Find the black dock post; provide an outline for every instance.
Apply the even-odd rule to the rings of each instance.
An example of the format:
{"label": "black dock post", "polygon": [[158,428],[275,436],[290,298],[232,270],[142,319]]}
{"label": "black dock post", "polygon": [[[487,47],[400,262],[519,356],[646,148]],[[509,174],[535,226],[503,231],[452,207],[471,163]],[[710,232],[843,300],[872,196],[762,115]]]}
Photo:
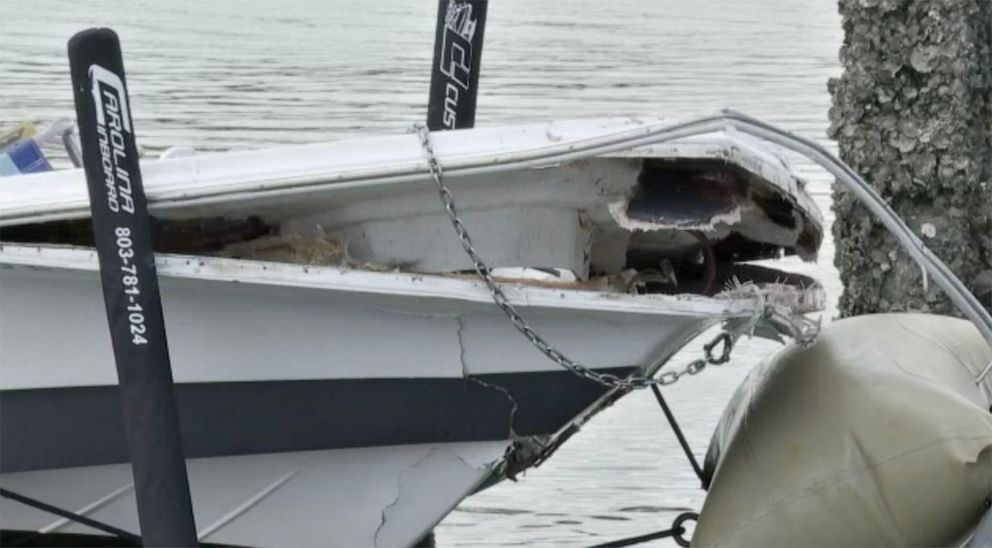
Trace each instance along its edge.
{"label": "black dock post", "polygon": [[428,109],[427,126],[431,131],[470,128],[474,126],[479,74],[488,0],[440,0],[439,5]]}
{"label": "black dock post", "polygon": [[142,540],[144,546],[194,546],[198,544],[181,438],[148,216],[140,171],[118,35],[109,29],[90,29],[76,34],[67,44],[85,173],[89,189],[94,239],[99,257],[102,284],[118,374],[128,448],[132,466]]}

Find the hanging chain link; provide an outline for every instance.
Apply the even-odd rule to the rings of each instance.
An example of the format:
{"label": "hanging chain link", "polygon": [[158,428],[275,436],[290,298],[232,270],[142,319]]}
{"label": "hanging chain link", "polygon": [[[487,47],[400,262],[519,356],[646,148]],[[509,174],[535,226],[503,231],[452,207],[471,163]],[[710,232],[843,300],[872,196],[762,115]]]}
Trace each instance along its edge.
{"label": "hanging chain link", "polygon": [[[420,139],[433,180],[437,185],[441,201],[453,226],[460,244],[471,260],[476,271],[489,290],[494,304],[503,311],[516,329],[522,334],[544,355],[560,366],[576,375],[609,387],[632,388],[642,388],[654,385],[672,385],[685,375],[696,375],[709,365],[718,365],[728,362],[734,345],[739,335],[727,332],[721,333],[704,347],[705,357],[691,362],[682,369],[666,371],[656,378],[638,375],[623,377],[614,374],[597,372],[572,360],[537,334],[517,311],[493,276],[490,269],[479,255],[467,230],[457,211],[453,196],[443,181],[443,171],[434,151],[428,129],[423,124],[415,124],[415,129]],[[713,357],[713,349],[722,344],[720,356]]]}

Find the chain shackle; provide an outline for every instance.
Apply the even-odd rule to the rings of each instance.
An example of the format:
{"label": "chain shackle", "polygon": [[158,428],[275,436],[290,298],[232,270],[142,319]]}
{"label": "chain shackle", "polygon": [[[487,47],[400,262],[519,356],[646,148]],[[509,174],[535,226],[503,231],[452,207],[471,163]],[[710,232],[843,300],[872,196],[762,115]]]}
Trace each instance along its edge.
{"label": "chain shackle", "polygon": [[680,546],[686,548],[690,547],[691,537],[687,539],[683,536],[687,532],[683,524],[688,521],[698,522],[699,514],[692,512],[684,512],[676,517],[674,521],[671,529],[673,532],[673,540]]}
{"label": "chain shackle", "polygon": [[[736,341],[736,337],[732,334],[727,332],[723,332],[718,335],[708,343],[704,345],[705,358],[708,363],[714,365],[720,365],[728,362],[730,358],[732,351]],[[716,359],[713,355],[713,350],[717,345],[721,345],[721,354]]]}

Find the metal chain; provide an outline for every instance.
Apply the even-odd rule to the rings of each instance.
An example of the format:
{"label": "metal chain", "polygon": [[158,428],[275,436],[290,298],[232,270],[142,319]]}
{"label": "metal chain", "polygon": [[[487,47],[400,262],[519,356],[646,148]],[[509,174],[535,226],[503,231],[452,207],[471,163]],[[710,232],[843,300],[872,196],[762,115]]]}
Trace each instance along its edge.
{"label": "metal chain", "polygon": [[[422,124],[416,124],[414,128],[420,139],[432,177],[438,188],[440,198],[453,226],[461,246],[470,258],[476,271],[489,290],[494,304],[503,311],[517,330],[522,334],[544,355],[560,366],[576,375],[609,387],[632,388],[643,388],[653,385],[667,386],[673,384],[686,375],[696,375],[709,365],[718,365],[728,361],[737,336],[726,331],[704,346],[706,358],[694,360],[682,369],[663,372],[658,378],[636,375],[624,378],[614,374],[597,372],[570,359],[537,334],[517,311],[493,276],[490,269],[479,255],[457,211],[453,196],[443,181],[443,171],[434,151],[428,129]],[[712,357],[712,350],[722,341],[723,345],[720,357]]]}

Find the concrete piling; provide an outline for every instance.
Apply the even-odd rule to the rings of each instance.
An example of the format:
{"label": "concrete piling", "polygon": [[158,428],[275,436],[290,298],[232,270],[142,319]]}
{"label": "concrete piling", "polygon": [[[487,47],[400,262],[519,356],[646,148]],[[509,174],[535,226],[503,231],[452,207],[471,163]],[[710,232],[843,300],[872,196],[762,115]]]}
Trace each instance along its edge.
{"label": "concrete piling", "polygon": [[[844,74],[828,83],[834,104],[830,111],[830,137],[837,140],[842,158],[869,181],[927,244],[988,307],[992,310],[992,0],[839,0],[845,36],[840,53]],[[849,192],[837,185],[834,191],[836,262],[845,288],[839,307],[842,316],[904,310],[956,313],[953,306],[933,283],[926,290],[921,270]]]}

